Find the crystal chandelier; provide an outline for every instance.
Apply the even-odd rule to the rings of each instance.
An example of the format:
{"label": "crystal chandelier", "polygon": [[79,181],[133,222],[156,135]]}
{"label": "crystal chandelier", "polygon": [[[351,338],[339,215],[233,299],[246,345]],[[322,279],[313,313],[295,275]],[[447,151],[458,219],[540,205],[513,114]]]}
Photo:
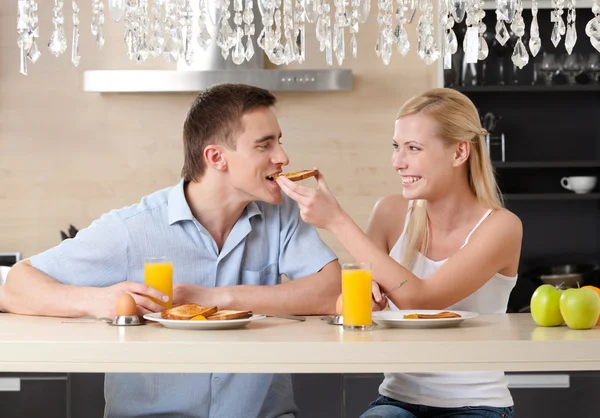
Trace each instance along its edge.
{"label": "crystal chandelier", "polygon": [[[124,40],[127,56],[140,64],[151,58],[162,58],[169,62],[185,61],[190,66],[194,61],[194,42],[205,50],[213,41],[220,48],[223,59],[230,59],[237,65],[250,60],[255,53],[252,38],[256,36],[256,42],[271,62],[277,65],[305,62],[305,32],[313,23],[320,51],[325,53],[327,65],[333,65],[334,58],[340,66],[346,57],[346,36],[350,37],[349,43],[352,56],[357,57],[357,36],[360,25],[365,23],[370,14],[371,0],[257,0],[257,9],[252,0],[208,0],[153,0],[150,8],[150,0],[107,0],[110,17],[116,22],[124,20]],[[441,57],[445,69],[450,69],[452,55],[458,51],[458,41],[452,26],[465,20],[467,31],[462,45],[467,61],[473,63],[487,58],[489,48],[483,35],[486,30],[484,0],[439,0],[437,29],[434,19],[434,0],[377,0],[377,22],[380,30],[374,43],[375,53],[386,65],[390,63],[394,48],[403,56],[411,50],[407,29],[418,13],[416,53],[429,66]],[[510,37],[509,30],[518,38],[512,53],[512,62],[521,69],[539,52],[541,45],[537,16],[538,0],[532,0],[530,34],[528,46],[521,40],[526,31],[522,0],[496,0],[496,16],[495,37],[502,46]],[[79,63],[79,6],[72,0],[71,10],[65,10],[64,0],[54,0],[52,24],[53,30],[47,45],[49,51],[57,57],[66,52],[68,45],[66,26],[71,28],[71,61],[76,67]],[[34,63],[40,58],[38,4],[37,0],[18,0],[17,43],[20,50],[20,73],[27,75],[27,61]],[[566,0],[567,12],[564,18],[565,0],[552,0],[551,21],[553,25],[551,41],[557,47],[564,35],[565,49],[570,55],[577,40],[575,0]],[[90,0],[92,4],[91,32],[99,49],[104,45],[105,0]],[[585,33],[596,50],[600,51],[600,0],[593,0],[592,12],[594,16],[586,25]],[[72,11],[70,22],[65,23],[65,14]],[[436,28],[441,34],[437,43]],[[262,29],[256,31],[255,22]]]}

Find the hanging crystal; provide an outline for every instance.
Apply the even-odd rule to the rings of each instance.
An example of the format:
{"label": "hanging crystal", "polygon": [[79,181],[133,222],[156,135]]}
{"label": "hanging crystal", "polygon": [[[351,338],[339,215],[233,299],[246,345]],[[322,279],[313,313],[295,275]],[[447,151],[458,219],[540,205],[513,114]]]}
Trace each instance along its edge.
{"label": "hanging crystal", "polygon": [[229,11],[230,0],[223,0],[222,3],[221,19],[220,28],[216,39],[216,43],[221,49],[221,54],[225,60],[229,55],[229,49],[232,47],[235,40],[233,37],[234,33],[229,23],[229,19],[231,15]]}
{"label": "hanging crystal", "polygon": [[75,1],[72,1],[72,6],[73,14],[72,18],[73,24],[72,47],[72,52],[71,61],[76,68],[79,64],[81,56],[79,54],[79,10],[78,6]]}
{"label": "hanging crystal", "polygon": [[551,35],[551,41],[556,48],[560,42],[562,35],[565,35],[566,30],[562,16],[563,14],[564,0],[552,0],[552,7],[555,8],[551,11],[550,20],[553,24],[554,23]]}
{"label": "hanging crystal", "polygon": [[333,41],[333,47],[338,65],[342,65],[345,58],[345,37],[344,28],[348,26],[350,22],[348,18],[348,13],[346,9],[346,0],[334,0],[334,5],[335,9],[334,16]]}
{"label": "hanging crystal", "polygon": [[[483,22],[483,18],[485,17],[484,4],[483,0],[474,0],[469,4],[467,6],[467,15],[465,23],[467,27],[467,33],[463,40],[463,48],[464,52],[472,50],[477,53],[475,59],[475,53],[473,56],[473,63],[477,60],[483,60],[488,57],[489,49],[487,43],[483,37],[486,30],[486,26]],[[470,39],[469,32],[474,30],[474,36]],[[469,42],[477,42],[475,47]]]}
{"label": "hanging crystal", "polygon": [[461,23],[465,16],[467,10],[467,6],[468,0],[448,0],[450,4],[445,6],[450,12],[452,17],[456,23]]}
{"label": "hanging crystal", "polygon": [[244,23],[244,31],[247,38],[246,40],[245,59],[248,61],[250,61],[254,54],[254,48],[253,44],[252,37],[255,33],[254,16],[253,8],[253,4],[252,0],[246,0],[242,18]]}
{"label": "hanging crystal", "polygon": [[530,31],[529,48],[531,53],[534,58],[539,51],[541,47],[541,41],[539,31],[539,27],[537,18],[538,10],[538,0],[532,0],[532,5],[531,9],[532,15],[532,22],[530,26]]}
{"label": "hanging crystal", "polygon": [[148,0],[126,0],[125,7],[125,14],[124,22],[126,30],[124,40],[128,58],[138,63],[142,63],[146,61],[150,53],[147,41],[148,27]]}
{"label": "hanging crystal", "polygon": [[37,13],[38,9],[38,3],[34,0],[28,0],[29,8],[29,16],[30,28],[31,32],[30,34],[32,38],[31,47],[27,53],[27,57],[32,63],[36,63],[36,61],[40,58],[41,54],[37,44],[37,38],[39,38],[39,21]]}
{"label": "hanging crystal", "polygon": [[378,42],[376,46],[376,52],[378,56],[381,56],[383,62],[386,66],[390,63],[392,52],[392,43],[394,43],[394,34],[392,28],[393,0],[378,0],[378,15],[377,20],[379,27],[379,31]]}
{"label": "hanging crystal", "polygon": [[108,6],[109,12],[114,22],[119,22],[122,17],[123,14],[125,9],[125,0],[108,0]]}
{"label": "hanging crystal", "polygon": [[293,38],[295,45],[296,55],[295,60],[299,63],[303,63],[305,60],[306,51],[305,48],[305,28],[306,14],[303,0],[296,0],[295,5],[293,24],[294,28]]}
{"label": "hanging crystal", "polygon": [[[408,34],[406,28],[408,21],[409,9],[410,7],[409,0],[397,0],[396,17],[396,21],[397,23],[393,33],[393,39],[396,44],[398,52],[404,57],[410,50],[410,42],[408,38]],[[443,0],[440,2],[446,4],[447,0]]]}
{"label": "hanging crystal", "polygon": [[20,73],[27,76],[27,54],[32,45],[33,41],[29,10],[29,1],[19,1],[17,5],[18,6],[17,13],[17,42],[20,52]]}
{"label": "hanging crystal", "polygon": [[193,39],[193,29],[192,25],[193,17],[193,12],[191,4],[191,0],[179,0],[178,5],[178,10],[180,29],[182,44],[182,51],[183,57],[187,65],[189,66],[193,64],[194,56],[192,43]]}
{"label": "hanging crystal", "polygon": [[[495,38],[503,47],[510,37],[506,24],[509,14],[510,14],[507,2],[507,0],[496,0],[496,12]],[[512,16],[514,19],[514,12]]]}
{"label": "hanging crystal", "polygon": [[568,9],[567,16],[567,26],[565,40],[565,48],[569,56],[572,52],[577,40],[576,23],[576,15],[575,6],[576,0],[567,0]]}
{"label": "hanging crystal", "polygon": [[65,33],[64,28],[64,23],[63,8],[64,4],[63,0],[55,0],[55,5],[53,9],[53,19],[54,29],[49,40],[48,47],[51,53],[57,57],[64,53],[67,48],[67,42]]}
{"label": "hanging crystal", "polygon": [[27,76],[27,59],[34,63],[38,60],[41,54],[38,48],[36,40],[39,36],[38,15],[37,17],[38,3],[34,0],[20,0],[17,4],[17,42],[20,52],[20,73]]}
{"label": "hanging crystal", "polygon": [[456,11],[452,12],[451,8],[455,2],[449,2],[449,0],[440,0],[439,3],[440,28],[443,32],[443,37],[441,46],[442,50],[443,64],[444,69],[452,69],[452,55],[457,52],[458,44],[456,35],[453,29]]}
{"label": "hanging crystal", "polygon": [[151,24],[152,32],[148,46],[148,50],[150,55],[154,57],[158,57],[162,52],[163,47],[165,42],[161,25],[162,9],[163,4],[163,0],[155,0],[151,9],[152,20]]}
{"label": "hanging crystal", "polygon": [[294,26],[293,5],[292,0],[283,0],[283,12],[282,21],[284,45],[284,55],[283,59],[286,64],[288,64],[296,60],[298,54],[296,41],[294,39]]}
{"label": "hanging crystal", "polygon": [[[419,5],[421,13],[417,26],[417,52],[420,58],[428,65],[430,65],[438,59],[440,54],[439,50],[435,42],[435,37],[433,13],[433,6],[431,0],[422,0]],[[479,0],[475,0],[476,3]]]}
{"label": "hanging crystal", "polygon": [[331,26],[331,19],[329,15],[330,11],[330,6],[325,0],[321,0],[317,6],[318,14],[316,25],[316,35],[320,50],[325,52],[326,62],[329,66],[333,64],[333,54]]}
{"label": "hanging crystal", "polygon": [[208,16],[207,4],[207,0],[199,0],[199,13],[197,21],[198,32],[197,41],[201,48],[205,50],[207,49],[212,39],[208,29],[206,25],[206,20]]}
{"label": "hanging crystal", "polygon": [[168,62],[175,62],[179,59],[182,48],[181,33],[179,26],[178,8],[175,0],[165,0],[165,24],[164,28],[165,34],[165,41],[163,51],[163,58]]}
{"label": "hanging crystal", "polygon": [[585,33],[590,39],[590,41],[594,48],[600,52],[600,0],[594,0],[592,8],[592,12],[595,16],[586,24]]}
{"label": "hanging crystal", "polygon": [[517,4],[515,14],[511,25],[511,29],[518,38],[514,48],[513,53],[511,58],[514,65],[521,69],[528,63],[529,59],[529,55],[522,40],[525,33],[525,25],[524,20],[522,16],[523,7],[522,0],[517,0]]}
{"label": "hanging crystal", "polygon": [[102,0],[92,0],[92,17],[90,26],[92,35],[96,36],[96,42],[97,46],[101,49],[103,47],[105,40],[103,26],[105,19],[104,12],[104,6]]}
{"label": "hanging crystal", "polygon": [[233,6],[234,16],[233,21],[235,25],[233,28],[234,36],[233,48],[232,53],[232,60],[235,64],[239,65],[245,61],[245,50],[243,44],[243,36],[244,32],[242,26],[243,22],[242,13],[244,10],[244,5],[242,0],[233,0]]}

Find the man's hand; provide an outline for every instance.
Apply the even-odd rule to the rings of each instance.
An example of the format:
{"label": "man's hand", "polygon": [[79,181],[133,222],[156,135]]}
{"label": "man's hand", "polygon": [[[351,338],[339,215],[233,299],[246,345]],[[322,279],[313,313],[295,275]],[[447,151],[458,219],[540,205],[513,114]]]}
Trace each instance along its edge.
{"label": "man's hand", "polygon": [[141,283],[126,281],[108,287],[91,289],[91,300],[89,300],[89,314],[98,317],[106,317],[113,318],[116,314],[116,303],[118,298],[123,294],[127,293],[131,295],[135,301],[138,315],[142,316],[148,313],[159,312],[165,308],[147,297],[152,297],[158,300],[168,301],[168,296],[161,292],[151,287]]}
{"label": "man's hand", "polygon": [[386,308],[388,303],[387,297],[383,297],[380,289],[378,284],[374,281],[372,281],[372,311],[380,311]]}

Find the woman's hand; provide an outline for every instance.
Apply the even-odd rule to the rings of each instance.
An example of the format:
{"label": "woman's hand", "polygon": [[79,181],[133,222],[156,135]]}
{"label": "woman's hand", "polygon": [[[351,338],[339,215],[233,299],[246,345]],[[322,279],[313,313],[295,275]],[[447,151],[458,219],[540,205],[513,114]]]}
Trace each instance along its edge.
{"label": "woman's hand", "polygon": [[276,181],[287,196],[296,201],[299,205],[301,217],[304,221],[321,229],[330,230],[334,224],[343,218],[344,212],[335,198],[328,188],[323,175],[319,172],[316,177],[318,184],[318,188],[314,189],[300,185],[291,181],[284,176],[278,177]]}

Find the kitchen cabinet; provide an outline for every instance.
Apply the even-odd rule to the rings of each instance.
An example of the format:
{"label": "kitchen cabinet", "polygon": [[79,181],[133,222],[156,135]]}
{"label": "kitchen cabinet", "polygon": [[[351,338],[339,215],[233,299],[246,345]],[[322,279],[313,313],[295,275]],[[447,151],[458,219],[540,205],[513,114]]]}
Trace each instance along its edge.
{"label": "kitchen cabinet", "polygon": [[[577,8],[576,23],[578,39],[571,55],[566,54],[564,35],[556,48],[551,41],[550,9],[540,9],[537,15],[542,46],[536,57],[529,56],[529,63],[520,70],[512,64],[511,57],[516,36],[512,36],[502,48],[495,39],[496,13],[488,9],[484,20],[487,30],[484,35],[489,47],[488,58],[471,66],[463,65],[461,47],[454,57],[452,70],[443,70],[439,63],[445,86],[461,91],[470,98],[478,109],[482,118],[488,113],[501,117],[494,130],[496,137],[504,133],[504,159],[498,156],[497,150],[492,156],[497,179],[507,207],[521,219],[523,226],[523,236],[519,280],[509,302],[509,312],[518,312],[528,306],[532,293],[541,282],[526,274],[531,268],[569,264],[600,264],[600,128],[600,82],[598,70],[591,67],[593,56],[600,62],[600,54],[594,49],[585,33],[585,26],[593,16],[589,8]],[[588,193],[578,194],[561,187],[561,178],[573,176],[592,176],[597,178],[597,185]],[[523,41],[528,48],[531,13],[527,9],[523,14],[527,29]],[[465,22],[454,26],[461,46]],[[551,83],[546,83],[547,75],[552,75]],[[599,281],[581,284],[600,285]],[[574,81],[569,79],[570,74],[576,74]]]}
{"label": "kitchen cabinet", "polygon": [[5,418],[64,418],[69,417],[68,388],[68,379],[66,374],[0,373],[0,417]]}

